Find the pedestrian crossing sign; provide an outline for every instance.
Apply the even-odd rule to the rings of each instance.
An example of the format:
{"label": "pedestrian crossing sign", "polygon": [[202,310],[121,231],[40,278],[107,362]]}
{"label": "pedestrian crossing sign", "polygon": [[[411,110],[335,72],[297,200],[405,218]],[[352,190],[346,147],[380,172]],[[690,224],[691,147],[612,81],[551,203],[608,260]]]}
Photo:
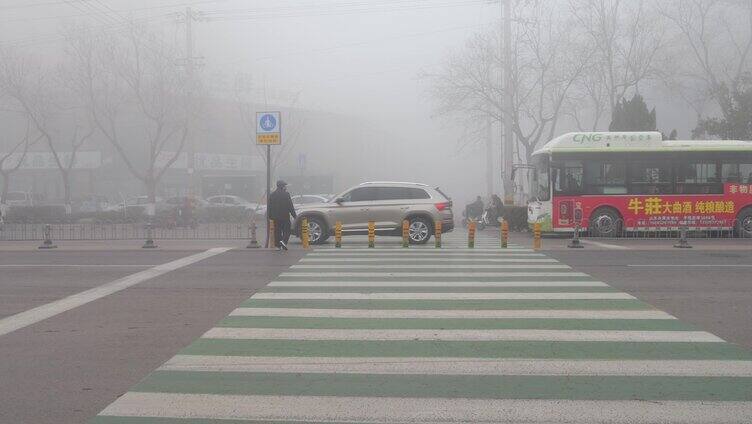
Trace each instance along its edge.
{"label": "pedestrian crossing sign", "polygon": [[257,145],[281,145],[281,125],[280,112],[259,112],[257,115],[257,127],[256,131],[257,137]]}

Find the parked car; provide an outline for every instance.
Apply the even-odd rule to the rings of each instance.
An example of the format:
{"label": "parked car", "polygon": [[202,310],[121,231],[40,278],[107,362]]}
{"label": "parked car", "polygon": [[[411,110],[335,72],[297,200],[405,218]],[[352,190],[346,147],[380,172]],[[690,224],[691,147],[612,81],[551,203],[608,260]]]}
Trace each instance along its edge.
{"label": "parked car", "polygon": [[299,206],[298,218],[294,224],[295,233],[299,235],[301,218],[308,220],[310,243],[319,244],[327,240],[334,232],[336,221],[342,222],[342,235],[367,234],[369,221],[374,221],[377,234],[401,236],[403,219],[409,221],[409,239],[411,244],[426,244],[434,232],[434,222],[442,221],[442,232],[452,231],[454,227],[451,199],[439,190],[424,184],[405,182],[366,182],[349,189],[327,202]]}
{"label": "parked car", "polygon": [[39,203],[39,196],[34,195],[30,192],[18,191],[8,191],[5,201],[6,206],[34,206]]}
{"label": "parked car", "polygon": [[77,199],[74,202],[74,210],[78,212],[97,212],[109,210],[110,206],[107,196],[91,194],[93,195],[87,195]]}
{"label": "parked car", "polygon": [[205,208],[209,206],[208,202],[198,197],[194,196],[172,196],[174,197],[167,198],[164,202],[166,208],[171,209],[169,208],[181,207],[187,203],[185,202],[190,202],[194,208],[199,209]]}
{"label": "parked car", "polygon": [[[136,210],[140,210],[145,213],[146,211],[146,207],[149,203],[148,196],[138,196],[129,198],[122,202],[112,205],[107,210],[113,211]],[[168,209],[172,206],[166,204],[162,198],[156,196],[155,203],[155,210],[159,211]]]}
{"label": "parked car", "polygon": [[247,210],[251,211],[255,210],[258,206],[257,204],[249,202],[241,197],[232,195],[217,195],[206,198],[206,201],[209,207],[241,207]]}

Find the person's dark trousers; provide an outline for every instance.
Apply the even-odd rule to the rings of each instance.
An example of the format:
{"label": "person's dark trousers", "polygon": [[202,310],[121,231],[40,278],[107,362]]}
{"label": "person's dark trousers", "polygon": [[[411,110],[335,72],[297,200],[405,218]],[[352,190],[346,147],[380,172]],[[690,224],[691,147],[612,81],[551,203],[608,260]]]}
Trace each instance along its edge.
{"label": "person's dark trousers", "polygon": [[280,241],[282,241],[287,245],[289,241],[291,229],[291,224],[289,219],[278,219],[274,220],[275,224],[275,241],[276,247],[280,247]]}

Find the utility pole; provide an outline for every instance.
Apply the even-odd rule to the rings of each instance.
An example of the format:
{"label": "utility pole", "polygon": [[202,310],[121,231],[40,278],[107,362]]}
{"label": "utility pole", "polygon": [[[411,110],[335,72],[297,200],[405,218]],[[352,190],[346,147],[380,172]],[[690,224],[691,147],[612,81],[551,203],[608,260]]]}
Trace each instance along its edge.
{"label": "utility pole", "polygon": [[486,125],[486,174],[487,196],[490,198],[494,193],[494,168],[493,147],[494,143],[493,124],[491,119],[488,119]]}
{"label": "utility pole", "polygon": [[502,56],[503,64],[502,79],[503,95],[502,150],[502,176],[504,196],[504,203],[509,205],[514,204],[514,182],[512,178],[514,149],[515,143],[512,125],[512,118],[513,100],[512,96],[513,88],[512,80],[511,21],[511,0],[501,0],[502,26]]}
{"label": "utility pole", "polygon": [[[188,83],[188,100],[189,104],[193,101],[195,82],[196,57],[194,56],[193,21],[198,19],[198,15],[193,11],[191,7],[187,7],[185,12],[186,38],[186,53],[185,64]],[[187,138],[188,149],[187,160],[187,170],[189,182],[189,195],[194,197],[198,192],[197,185],[197,178],[195,170],[196,158],[196,150],[195,139],[190,131],[188,131]]]}

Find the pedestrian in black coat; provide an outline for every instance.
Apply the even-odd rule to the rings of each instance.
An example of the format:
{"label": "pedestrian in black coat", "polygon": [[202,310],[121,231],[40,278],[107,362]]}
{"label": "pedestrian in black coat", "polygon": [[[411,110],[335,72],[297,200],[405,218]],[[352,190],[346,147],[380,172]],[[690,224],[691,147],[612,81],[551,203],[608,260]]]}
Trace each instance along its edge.
{"label": "pedestrian in black coat", "polygon": [[270,220],[274,221],[275,233],[275,244],[277,248],[287,250],[287,246],[291,232],[291,226],[290,217],[295,218],[297,217],[290,195],[286,190],[287,182],[280,180],[276,184],[277,188],[270,195],[268,201],[268,216]]}

